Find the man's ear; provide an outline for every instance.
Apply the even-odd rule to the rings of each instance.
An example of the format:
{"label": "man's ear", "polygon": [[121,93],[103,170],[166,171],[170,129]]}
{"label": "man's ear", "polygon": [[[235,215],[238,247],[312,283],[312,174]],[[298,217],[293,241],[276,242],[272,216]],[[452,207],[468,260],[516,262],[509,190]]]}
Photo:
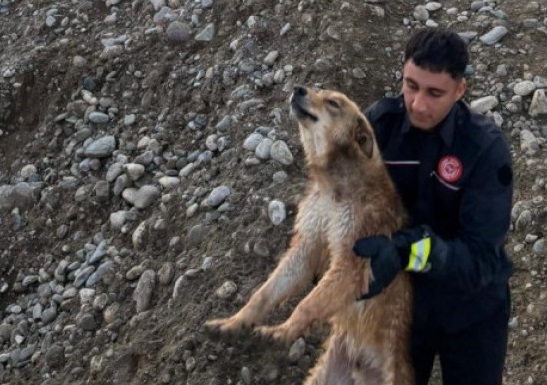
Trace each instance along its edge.
{"label": "man's ear", "polygon": [[373,132],[372,128],[367,119],[363,117],[358,117],[358,123],[356,133],[356,139],[360,149],[367,158],[371,158],[373,156],[374,146],[374,141]]}
{"label": "man's ear", "polygon": [[464,78],[462,78],[457,86],[456,93],[456,101],[460,100],[462,98],[466,91],[467,85],[466,79]]}

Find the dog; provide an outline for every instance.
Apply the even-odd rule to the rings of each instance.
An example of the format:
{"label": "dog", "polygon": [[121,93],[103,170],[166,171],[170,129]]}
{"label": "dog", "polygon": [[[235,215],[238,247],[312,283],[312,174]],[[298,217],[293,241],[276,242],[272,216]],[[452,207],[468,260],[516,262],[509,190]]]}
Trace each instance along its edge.
{"label": "dog", "polygon": [[[307,385],[413,385],[414,379],[408,352],[412,309],[412,290],[409,275],[404,272],[399,273],[391,284],[380,294],[367,300],[357,300],[367,292],[373,278],[369,259],[357,256],[353,251],[353,245],[358,238],[376,235],[390,236],[404,225],[405,214],[401,201],[385,167],[371,126],[356,104],[343,94],[335,91],[323,90],[318,91],[298,86],[294,90],[290,100],[292,115],[296,117],[307,164],[309,181],[306,195],[299,204],[290,246],[269,278],[251,297],[244,307],[232,317],[207,321],[205,326],[209,331],[234,334],[250,328],[263,337],[281,342],[290,342],[306,333],[312,324],[330,322],[331,330],[324,353],[305,381]],[[321,276],[319,282],[297,306],[286,322],[275,326],[258,326],[268,313],[281,302],[310,285],[316,276]]]}

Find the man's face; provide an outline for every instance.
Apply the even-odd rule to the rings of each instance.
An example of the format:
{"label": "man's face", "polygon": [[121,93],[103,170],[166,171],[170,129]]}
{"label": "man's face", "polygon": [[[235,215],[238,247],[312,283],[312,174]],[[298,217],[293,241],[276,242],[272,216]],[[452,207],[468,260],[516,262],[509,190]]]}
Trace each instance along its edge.
{"label": "man's face", "polygon": [[424,130],[430,130],[437,126],[447,115],[450,111],[455,103],[462,97],[466,89],[466,84],[465,79],[455,79],[447,72],[435,73],[417,66],[412,60],[408,60],[403,67],[403,84],[402,89],[404,96],[404,100],[411,124],[415,127]]}

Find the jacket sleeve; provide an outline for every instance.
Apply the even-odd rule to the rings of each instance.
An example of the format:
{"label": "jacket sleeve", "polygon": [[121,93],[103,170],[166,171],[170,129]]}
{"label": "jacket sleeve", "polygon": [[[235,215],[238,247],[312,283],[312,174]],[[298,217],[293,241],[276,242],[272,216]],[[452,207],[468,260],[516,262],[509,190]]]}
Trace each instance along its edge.
{"label": "jacket sleeve", "polygon": [[498,135],[477,162],[462,193],[459,215],[460,231],[455,239],[445,240],[449,249],[446,262],[446,267],[443,286],[459,295],[471,294],[490,284],[504,269],[510,271],[511,267],[504,250],[504,243],[510,226],[511,218],[513,185],[512,179],[511,156],[507,145],[501,135]]}

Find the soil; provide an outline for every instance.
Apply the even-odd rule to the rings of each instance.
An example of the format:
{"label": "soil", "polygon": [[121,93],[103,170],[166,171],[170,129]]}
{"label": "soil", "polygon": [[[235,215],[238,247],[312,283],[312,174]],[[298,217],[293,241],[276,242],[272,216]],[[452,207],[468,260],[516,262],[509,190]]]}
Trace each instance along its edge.
{"label": "soil", "polygon": [[[155,13],[151,1],[122,1],[115,6],[120,11],[116,23],[103,22],[114,11],[104,1],[20,0],[0,3],[0,69],[17,68],[14,79],[3,77],[0,86],[0,185],[16,184],[23,166],[34,164],[46,186],[36,204],[16,210],[0,211],[0,278],[11,288],[0,295],[0,313],[5,319],[9,304],[29,301],[29,290],[21,292],[12,289],[22,276],[54,271],[60,260],[73,261],[73,255],[101,233],[120,253],[115,274],[96,285],[96,295],[107,293],[110,302],[120,306],[114,322],[106,323],[100,310],[91,310],[99,327],[92,331],[81,330],[77,320],[83,309],[77,301],[64,303],[59,318],[48,328],[38,324],[29,326],[26,339],[40,350],[26,366],[12,367],[5,360],[0,379],[5,384],[260,384],[273,383],[284,385],[301,383],[319,355],[326,330],[318,330],[305,339],[305,352],[295,362],[288,358],[289,347],[265,345],[248,336],[221,341],[204,333],[205,320],[235,313],[273,269],[289,242],[297,203],[304,189],[305,169],[295,124],[290,120],[286,101],[295,83],[342,90],[363,107],[389,92],[398,93],[403,45],[411,30],[402,24],[420,2],[392,0],[378,4],[386,12],[382,18],[360,0],[350,0],[343,4],[324,0],[307,1],[215,0],[212,7],[197,13],[207,23],[215,23],[216,35],[210,43],[190,39],[180,46],[170,43],[165,33],[145,33]],[[204,150],[204,136],[215,133],[215,126],[225,114],[232,116],[228,150],[216,156],[204,170],[190,177],[167,199],[139,212],[126,234],[109,226],[110,215],[129,206],[120,196],[76,198],[78,189],[103,179],[114,157],[102,159],[100,169],[82,173],[74,184],[66,183],[77,157],[66,149],[77,131],[73,122],[56,118],[67,111],[67,105],[79,98],[85,81],[93,81],[94,94],[115,99],[122,117],[111,124],[93,126],[93,137],[113,135],[125,142],[137,142],[145,135],[159,140],[165,152]],[[527,249],[513,253],[528,233],[542,238],[545,232],[544,210],[539,204],[531,226],[524,231],[511,230],[507,244],[516,268],[511,284],[513,298],[512,323],[504,382],[508,385],[547,383],[546,326],[547,298],[545,261]],[[520,22],[525,17],[547,18],[547,1],[541,0],[537,10],[524,9],[524,2],[491,1],[507,14],[507,19],[495,21],[510,28],[502,46],[516,54],[505,54],[493,47],[480,48],[471,56],[478,73],[469,79],[468,100],[496,89],[496,65],[504,63],[509,69],[508,79],[522,79],[525,73],[547,76],[547,54],[541,29],[525,29]],[[254,97],[262,101],[249,109],[231,99],[232,90],[249,82],[249,76],[237,75],[232,82],[222,81],[222,72],[234,70],[246,58],[256,58],[259,63],[270,51],[279,51],[278,67],[293,65],[292,75],[270,87],[254,87]],[[270,161],[257,167],[245,165],[248,154],[241,144],[258,126],[275,126],[277,137],[286,141],[295,159],[289,167]],[[185,274],[177,299],[173,299],[175,281],[156,285],[149,310],[136,314],[133,293],[138,282],[125,279],[128,270],[139,265],[157,271],[168,262],[174,264],[176,278],[195,268],[195,274]],[[530,172],[530,160],[521,153],[519,136],[502,125],[514,154],[515,202],[545,195],[545,189],[538,191],[538,178],[544,178],[545,152],[537,156],[537,172]],[[199,209],[198,215],[187,217],[187,195],[201,188],[208,191],[219,185],[229,186],[231,211],[223,215]],[[466,22],[456,22],[444,13],[447,8],[469,9],[469,1],[444,1],[437,20],[459,32],[474,30],[481,36],[493,27],[473,16]],[[113,59],[101,59],[101,38],[125,35],[132,38],[123,54]],[[266,202],[274,198],[285,202],[288,220],[275,227],[268,218]],[[239,290],[231,300],[220,300],[214,293],[227,280],[235,282]],[[60,364],[52,365],[45,353],[54,342],[65,347]],[[131,234],[143,220],[150,224],[139,247],[133,247]],[[268,322],[273,324],[286,318],[298,298],[284,305]],[[203,132],[188,127],[198,113],[209,119]],[[524,109],[516,115],[502,110],[505,121],[529,120]],[[214,75],[195,85],[196,71],[211,68]],[[54,29],[45,24],[47,10],[58,8]],[[137,125],[123,125],[123,115],[134,113],[141,117]],[[188,18],[196,2],[183,1],[178,10]],[[283,170],[289,178],[282,184],[272,181],[273,173]],[[199,269],[207,256],[215,260],[213,269]],[[148,168],[144,178],[151,183],[156,182],[155,170]],[[169,224],[159,231],[151,227],[160,218]],[[258,16],[259,22],[251,28],[245,27],[250,16]],[[195,226],[202,226],[204,234],[193,242]],[[15,345],[0,345],[0,354],[12,352]],[[86,58],[84,65],[72,65],[76,55]],[[68,236],[58,237],[58,228],[66,224]],[[80,20],[70,34],[64,33],[74,19]],[[133,159],[139,152],[126,147],[125,154]],[[232,50],[229,45],[237,38],[242,49]],[[285,36],[278,33],[288,22],[292,26]],[[69,25],[57,31],[63,17],[68,17]],[[534,121],[538,127],[547,125],[547,119]],[[142,77],[125,76],[140,70]],[[180,237],[181,242],[172,244],[173,237]],[[364,76],[354,76],[358,68]]]}

